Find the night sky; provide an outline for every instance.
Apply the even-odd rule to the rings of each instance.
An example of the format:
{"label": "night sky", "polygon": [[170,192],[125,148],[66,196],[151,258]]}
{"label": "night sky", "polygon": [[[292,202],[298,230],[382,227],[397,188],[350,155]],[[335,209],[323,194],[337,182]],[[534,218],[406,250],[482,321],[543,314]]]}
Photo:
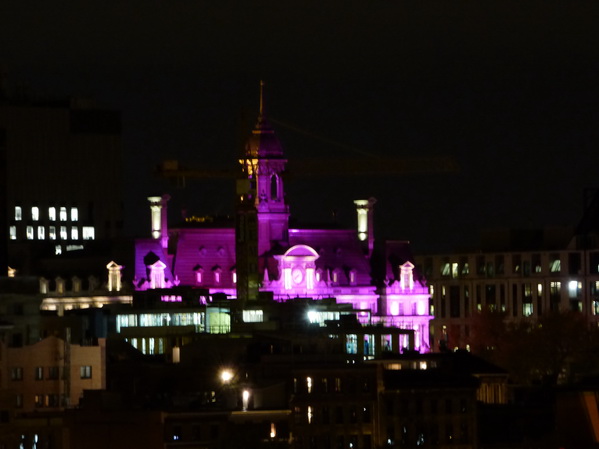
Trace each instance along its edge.
{"label": "night sky", "polygon": [[95,97],[99,105],[123,111],[127,232],[141,234],[149,232],[146,195],[167,192],[173,196],[173,215],[184,205],[189,213],[208,214],[233,212],[233,180],[190,181],[183,191],[153,177],[153,168],[163,159],[173,158],[190,167],[234,168],[240,145],[257,113],[259,79],[265,79],[268,117],[294,127],[275,126],[290,161],[302,158],[452,157],[461,169],[457,172],[375,177],[338,175],[322,178],[295,176],[286,183],[292,215],[304,222],[330,222],[334,210],[339,223],[354,224],[353,198],[377,197],[375,220],[379,237],[411,240],[416,252],[444,251],[477,243],[479,229],[494,227],[532,227],[576,224],[582,213],[583,189],[599,187],[599,111],[599,5],[592,1],[441,1],[415,0],[309,1],[97,0],[70,2],[3,0],[0,4],[0,62],[10,85],[45,96],[76,95]]}

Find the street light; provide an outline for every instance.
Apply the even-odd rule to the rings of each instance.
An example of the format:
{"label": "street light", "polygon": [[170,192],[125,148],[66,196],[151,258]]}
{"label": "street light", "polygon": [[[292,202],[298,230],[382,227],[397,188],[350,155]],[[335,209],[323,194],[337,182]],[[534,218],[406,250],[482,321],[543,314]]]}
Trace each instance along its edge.
{"label": "street light", "polygon": [[242,394],[242,398],[243,402],[242,405],[242,409],[243,411],[247,411],[249,403],[250,393],[250,391],[246,389],[244,389]]}
{"label": "street light", "polygon": [[226,384],[230,383],[234,376],[232,371],[228,369],[222,369],[220,373],[220,378],[223,383]]}

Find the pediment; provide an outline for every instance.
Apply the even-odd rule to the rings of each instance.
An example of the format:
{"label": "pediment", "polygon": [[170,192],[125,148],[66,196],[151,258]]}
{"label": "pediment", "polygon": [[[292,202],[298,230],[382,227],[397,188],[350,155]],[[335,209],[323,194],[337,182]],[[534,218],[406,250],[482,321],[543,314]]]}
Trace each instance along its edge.
{"label": "pediment", "polygon": [[287,250],[283,255],[285,257],[313,257],[318,258],[319,256],[318,252],[309,246],[307,245],[295,245]]}

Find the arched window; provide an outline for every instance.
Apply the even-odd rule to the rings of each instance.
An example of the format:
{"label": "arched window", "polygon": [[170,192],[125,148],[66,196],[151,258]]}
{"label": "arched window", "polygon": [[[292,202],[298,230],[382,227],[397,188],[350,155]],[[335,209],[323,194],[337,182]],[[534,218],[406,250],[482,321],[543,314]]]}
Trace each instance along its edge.
{"label": "arched window", "polygon": [[195,279],[197,284],[202,284],[203,280],[203,270],[201,269],[199,269],[195,271]]}
{"label": "arched window", "polygon": [[274,173],[271,177],[270,181],[271,185],[270,184],[271,191],[270,198],[274,200],[278,199],[278,194],[279,180],[277,175],[275,174]]}

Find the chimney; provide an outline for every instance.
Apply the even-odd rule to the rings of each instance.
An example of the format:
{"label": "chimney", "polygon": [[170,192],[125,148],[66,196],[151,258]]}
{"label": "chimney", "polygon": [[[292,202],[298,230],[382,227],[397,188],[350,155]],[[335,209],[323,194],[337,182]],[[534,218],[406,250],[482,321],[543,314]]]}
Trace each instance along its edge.
{"label": "chimney", "polygon": [[151,234],[153,239],[161,239],[161,245],[165,250],[168,246],[168,231],[167,208],[167,202],[171,199],[167,193],[161,196],[152,196],[147,198],[150,203],[151,217]]}
{"label": "chimney", "polygon": [[372,253],[374,244],[373,207],[376,202],[375,198],[372,197],[366,200],[355,200],[354,203],[356,205],[357,219],[357,235],[359,240],[364,243],[366,253],[369,258]]}

